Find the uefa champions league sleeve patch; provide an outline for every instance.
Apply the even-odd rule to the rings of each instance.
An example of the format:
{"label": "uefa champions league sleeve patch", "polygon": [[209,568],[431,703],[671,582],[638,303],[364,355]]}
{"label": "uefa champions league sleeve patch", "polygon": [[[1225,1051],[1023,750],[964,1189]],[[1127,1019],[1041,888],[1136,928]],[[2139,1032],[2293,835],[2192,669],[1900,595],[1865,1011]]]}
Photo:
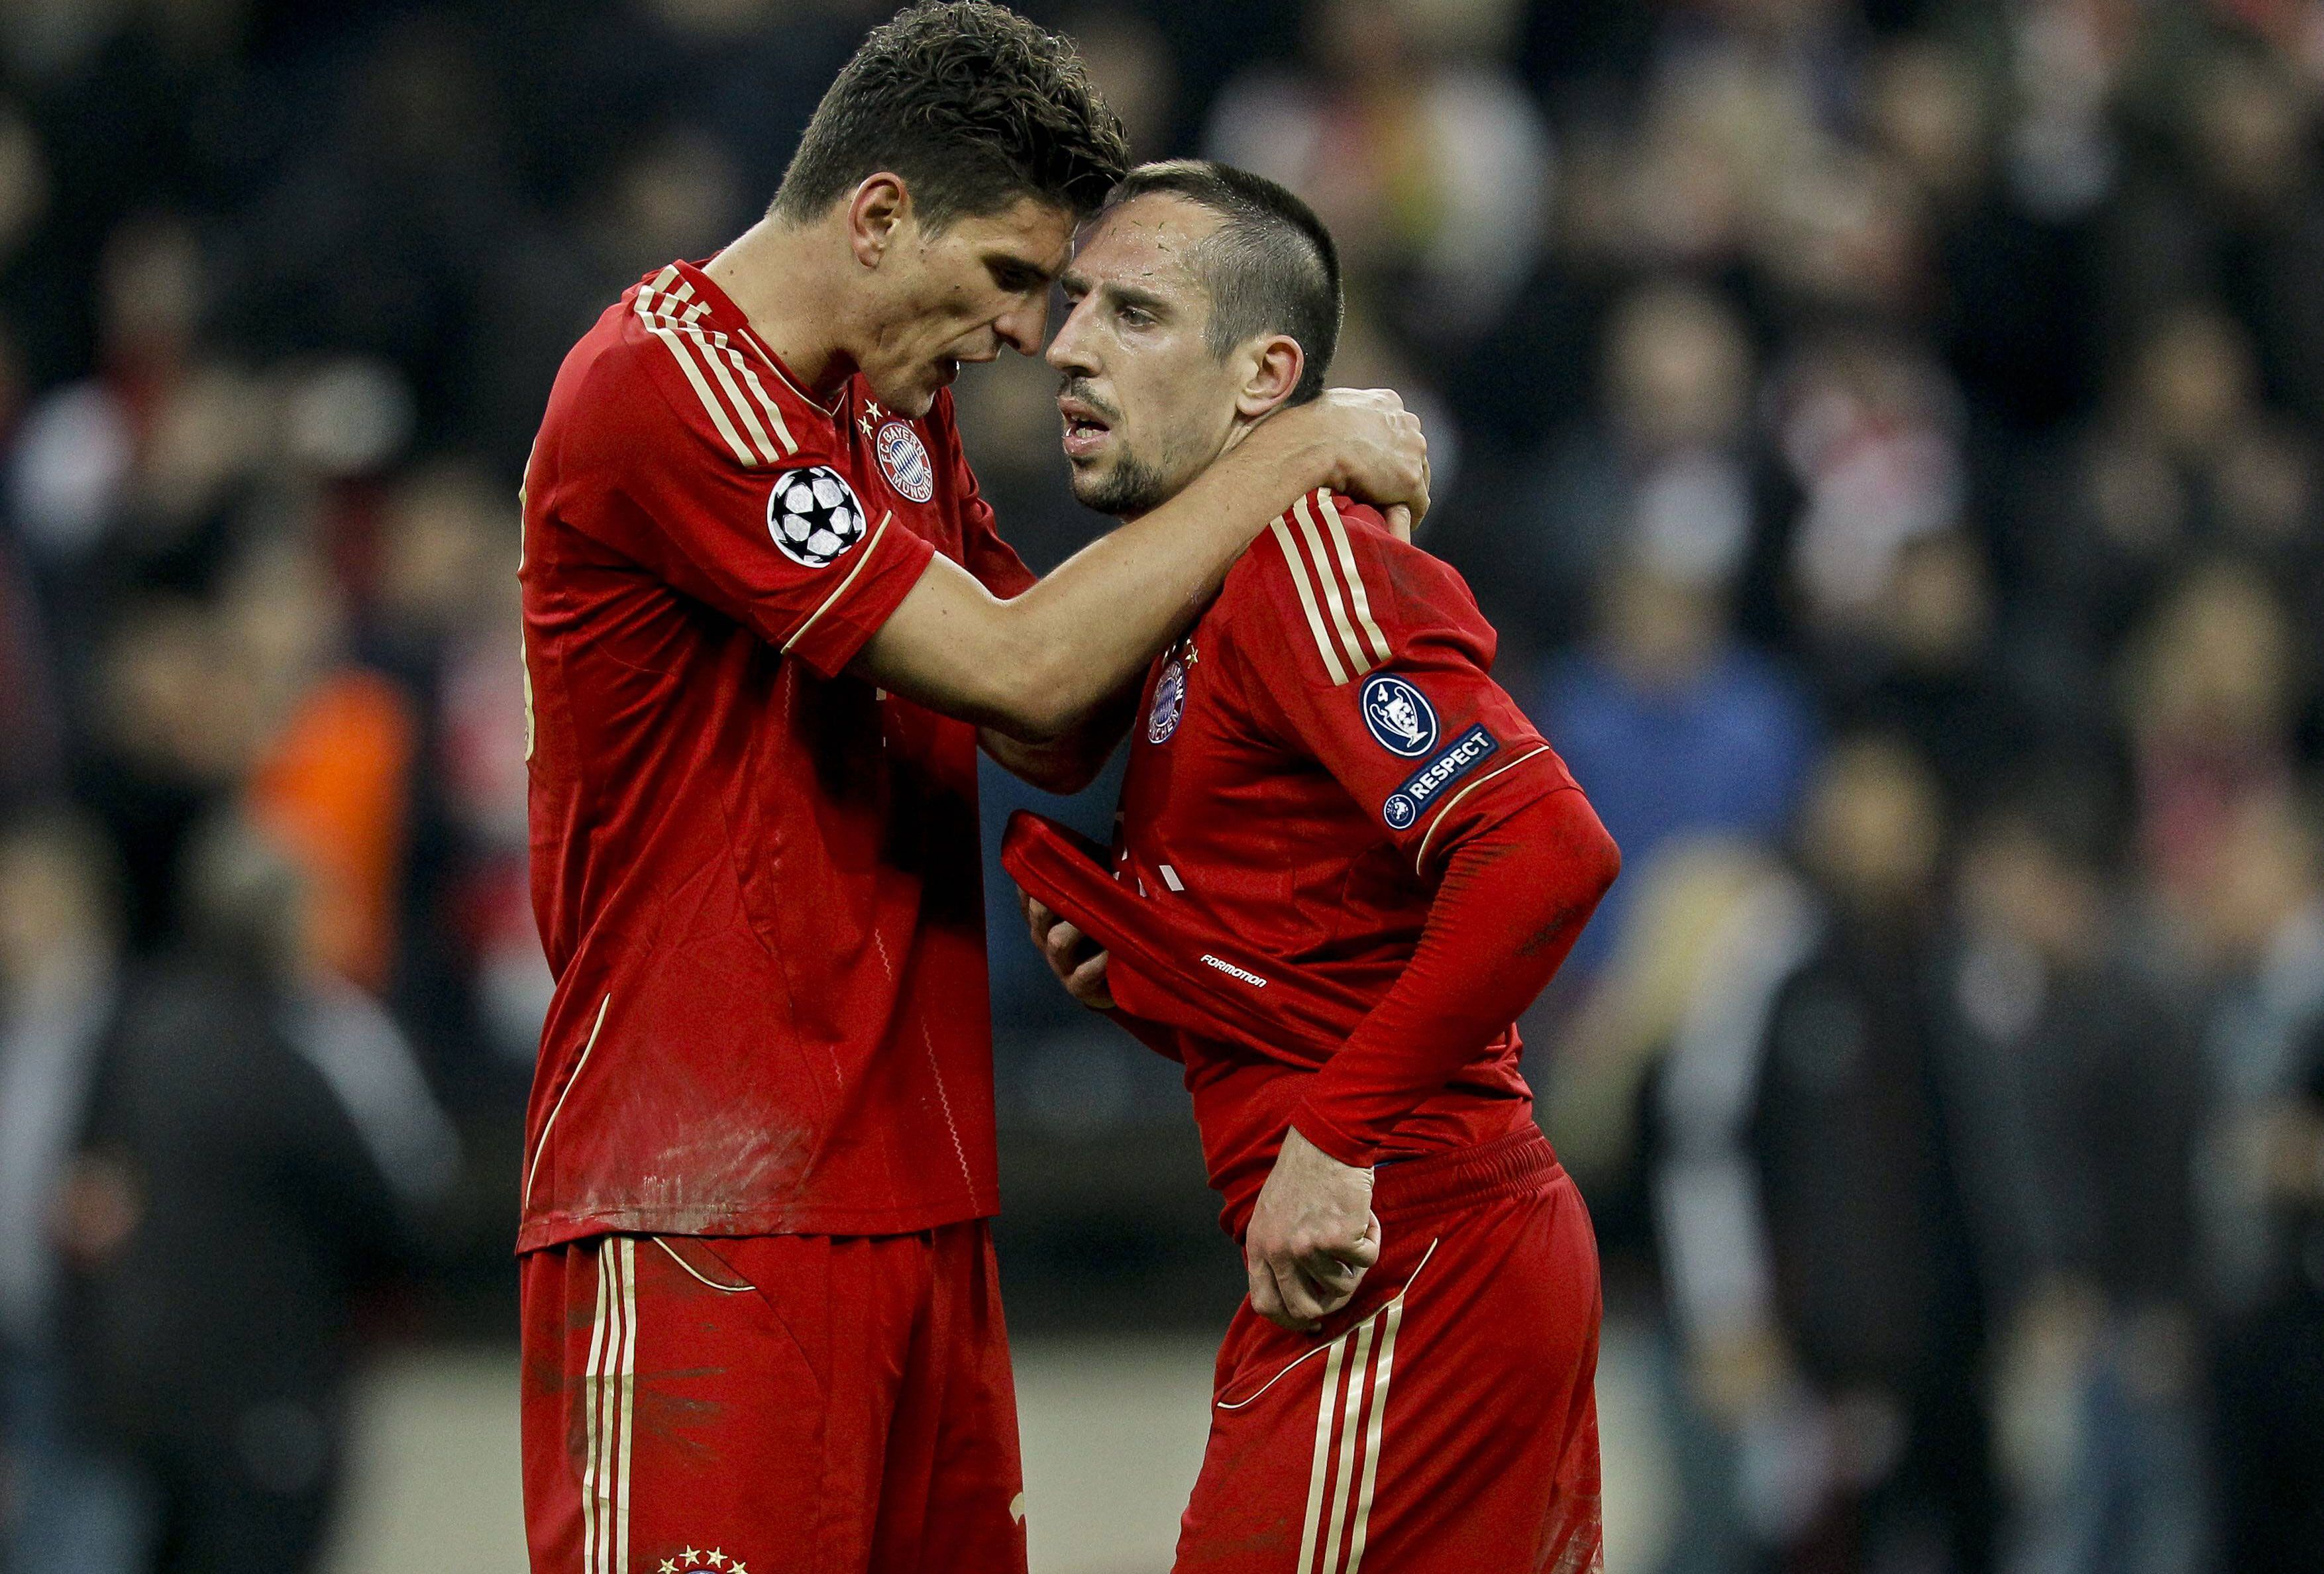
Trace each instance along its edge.
{"label": "uefa champions league sleeve patch", "polygon": [[1437,741],[1440,723],[1428,700],[1414,684],[1394,674],[1383,672],[1371,675],[1360,690],[1360,704],[1365,723],[1374,740],[1392,754],[1404,759],[1417,759],[1428,752]]}
{"label": "uefa champions league sleeve patch", "polygon": [[845,478],[834,469],[816,465],[785,472],[775,479],[768,505],[768,528],[776,545],[791,559],[809,568],[823,569],[862,540],[867,526],[862,507]]}
{"label": "uefa champions league sleeve patch", "polygon": [[1400,786],[1381,805],[1381,817],[1390,831],[1402,831],[1411,826],[1452,787],[1471,773],[1474,768],[1501,747],[1482,723],[1472,725]]}

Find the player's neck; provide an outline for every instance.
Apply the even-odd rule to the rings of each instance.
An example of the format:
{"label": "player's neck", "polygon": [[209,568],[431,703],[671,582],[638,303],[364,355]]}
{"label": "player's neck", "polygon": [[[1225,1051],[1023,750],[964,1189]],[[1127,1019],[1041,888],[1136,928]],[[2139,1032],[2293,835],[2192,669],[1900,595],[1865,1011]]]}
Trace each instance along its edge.
{"label": "player's neck", "polygon": [[771,349],[796,381],[818,400],[832,397],[856,370],[856,360],[847,348],[848,317],[840,265],[847,256],[817,225],[792,226],[768,216],[760,220],[711,260],[704,271],[742,312],[754,333]]}

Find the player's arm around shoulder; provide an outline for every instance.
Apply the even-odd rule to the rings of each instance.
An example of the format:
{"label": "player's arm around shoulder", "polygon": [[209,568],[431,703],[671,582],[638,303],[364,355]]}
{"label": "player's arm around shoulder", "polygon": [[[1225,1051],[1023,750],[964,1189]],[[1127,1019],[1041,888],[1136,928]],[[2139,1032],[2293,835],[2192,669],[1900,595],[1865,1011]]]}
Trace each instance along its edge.
{"label": "player's arm around shoulder", "polygon": [[1334,389],[1311,404],[1277,413],[1166,502],[1104,536],[1020,595],[999,599],[958,566],[932,565],[864,652],[865,675],[909,698],[1030,742],[1050,742],[1074,728],[1125,685],[1211,600],[1226,571],[1281,499],[1333,476],[1383,498],[1403,498],[1415,514],[1425,511],[1425,442],[1392,393]]}

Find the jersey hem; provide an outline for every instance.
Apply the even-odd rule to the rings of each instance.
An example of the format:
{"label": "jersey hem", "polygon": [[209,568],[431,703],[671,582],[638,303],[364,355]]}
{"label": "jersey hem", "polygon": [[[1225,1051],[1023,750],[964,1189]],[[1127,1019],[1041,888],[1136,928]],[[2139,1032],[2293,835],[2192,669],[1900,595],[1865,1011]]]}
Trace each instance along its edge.
{"label": "jersey hem", "polygon": [[998,1210],[959,1205],[944,1208],[847,1210],[796,1210],[775,1207],[738,1208],[707,1219],[704,1209],[613,1209],[579,1214],[559,1213],[531,1220],[520,1227],[513,1250],[518,1256],[598,1236],[622,1234],[727,1238],[777,1236],[824,1236],[844,1237],[903,1235],[998,1217]]}

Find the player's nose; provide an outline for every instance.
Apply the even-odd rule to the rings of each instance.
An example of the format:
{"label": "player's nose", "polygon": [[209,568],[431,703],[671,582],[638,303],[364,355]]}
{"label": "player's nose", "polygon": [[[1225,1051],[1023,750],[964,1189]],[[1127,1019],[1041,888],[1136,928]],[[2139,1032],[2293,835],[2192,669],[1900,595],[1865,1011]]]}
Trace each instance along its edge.
{"label": "player's nose", "polygon": [[1039,354],[1046,334],[1047,309],[1047,293],[1038,296],[1011,309],[996,320],[994,329],[1001,339],[1019,353],[1029,356]]}
{"label": "player's nose", "polygon": [[1066,374],[1094,375],[1101,368],[1088,346],[1088,336],[1082,331],[1083,315],[1077,308],[1069,313],[1048,348],[1045,360],[1053,369]]}

